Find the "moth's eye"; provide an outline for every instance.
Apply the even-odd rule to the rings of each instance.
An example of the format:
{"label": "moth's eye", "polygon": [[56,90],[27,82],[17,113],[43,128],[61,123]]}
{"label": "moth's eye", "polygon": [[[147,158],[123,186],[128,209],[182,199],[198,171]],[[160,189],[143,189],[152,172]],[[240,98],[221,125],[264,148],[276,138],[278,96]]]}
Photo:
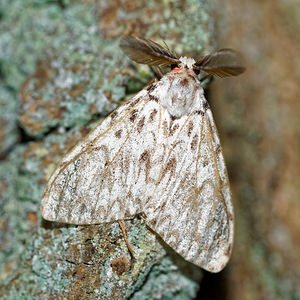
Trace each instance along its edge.
{"label": "moth's eye", "polygon": [[184,68],[180,67],[174,66],[176,67],[172,68],[172,72],[177,72],[182,70]]}
{"label": "moth's eye", "polygon": [[171,64],[170,67],[172,71],[174,68],[178,67],[178,65],[176,64]]}

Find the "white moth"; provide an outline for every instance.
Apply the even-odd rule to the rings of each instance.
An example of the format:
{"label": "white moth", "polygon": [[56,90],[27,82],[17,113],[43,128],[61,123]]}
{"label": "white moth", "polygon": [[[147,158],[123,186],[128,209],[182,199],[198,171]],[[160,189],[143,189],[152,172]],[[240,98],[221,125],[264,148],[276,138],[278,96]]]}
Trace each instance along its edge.
{"label": "white moth", "polygon": [[203,90],[196,74],[202,71],[209,75],[227,76],[240,74],[245,69],[236,65],[237,55],[232,49],[222,49],[197,61],[191,58],[182,57],[178,58],[167,49],[152,41],[133,37],[124,37],[121,42],[121,46],[125,53],[135,61],[156,66],[170,64],[175,69],[141,91],[127,103],[116,110],[100,124],[65,156],[59,166],[50,178],[41,201],[41,210],[43,218],[53,221],[82,225],[116,221],[131,218],[138,214],[142,214],[147,225],[158,234],[169,245],[185,259],[211,272],[217,272],[223,269],[229,259],[232,247],[234,230],[233,209],[225,164],[217,131],[209,105],[203,94]]}

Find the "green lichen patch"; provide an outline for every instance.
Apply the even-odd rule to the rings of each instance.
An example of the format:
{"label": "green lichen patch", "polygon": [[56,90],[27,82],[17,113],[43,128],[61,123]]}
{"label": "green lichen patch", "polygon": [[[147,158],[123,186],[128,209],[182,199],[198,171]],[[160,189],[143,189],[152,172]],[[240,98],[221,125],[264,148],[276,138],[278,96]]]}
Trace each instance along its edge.
{"label": "green lichen patch", "polygon": [[15,92],[20,91],[21,100],[21,112],[20,123],[28,135],[39,137],[53,127],[60,126],[68,127],[85,124],[90,120],[93,114],[106,113],[117,107],[114,102],[122,99],[125,95],[124,83],[127,75],[120,75],[119,67],[121,58],[117,40],[106,41],[101,36],[94,13],[95,9],[95,3],[80,3],[67,6],[63,9],[58,2],[47,1],[39,4],[34,0],[28,1],[14,0],[11,5],[7,2],[2,3],[0,9],[3,17],[0,23],[0,70],[3,77],[3,85],[8,87]]}
{"label": "green lichen patch", "polygon": [[147,280],[143,286],[140,291],[137,292],[130,298],[136,300],[159,299],[170,299],[182,300],[195,299],[197,292],[199,288],[197,282],[179,270],[177,265],[173,263],[169,257],[165,257],[161,262],[153,267],[147,278]]}
{"label": "green lichen patch", "polygon": [[0,119],[0,156],[6,154],[4,153],[15,144],[19,136],[17,126],[17,122],[19,115],[18,106],[19,102],[15,94],[11,91],[3,86],[0,85],[0,112],[1,110]]}
{"label": "green lichen patch", "polygon": [[50,135],[42,142],[33,142],[26,145],[16,147],[9,155],[7,160],[0,163],[0,204],[1,208],[0,217],[0,236],[1,240],[0,253],[0,277],[5,285],[9,279],[19,267],[21,254],[23,254],[32,241],[32,232],[38,227],[40,219],[39,209],[40,201],[46,181],[58,163],[66,149],[72,146],[86,134],[88,130],[84,128],[76,128],[65,135],[56,134]]}
{"label": "green lichen patch", "polygon": [[[119,242],[123,237],[117,229],[118,223],[84,226],[57,226],[53,223],[46,229],[41,227],[34,236],[32,244],[27,246],[16,270],[13,277],[6,278],[6,285],[2,288],[7,298],[25,294],[26,286],[31,289],[33,295],[38,298],[47,297],[65,297],[69,299],[113,299],[123,299],[130,295],[131,291],[137,286],[137,282],[142,282],[149,272],[153,264],[161,259],[165,252],[158,252],[153,243],[153,254],[131,259],[125,244]],[[126,267],[120,274],[113,265],[117,259],[125,261]],[[139,241],[148,238],[148,236],[140,236]],[[97,245],[93,242],[97,235]],[[140,230],[136,224],[135,231]],[[103,251],[97,251],[99,247]]]}
{"label": "green lichen patch", "polygon": [[[21,102],[21,114],[20,121],[21,125],[29,135],[40,136],[51,128],[58,126],[69,127],[86,124],[95,114],[106,114],[116,107],[116,102],[125,97],[124,76],[120,75],[118,68],[120,61],[119,49],[117,40],[106,42],[102,39],[97,27],[97,23],[92,13],[92,7],[78,5],[68,7],[53,22],[59,33],[47,41],[48,47],[42,58],[37,61],[35,70],[24,82],[20,90]],[[39,26],[35,30],[40,30]]]}

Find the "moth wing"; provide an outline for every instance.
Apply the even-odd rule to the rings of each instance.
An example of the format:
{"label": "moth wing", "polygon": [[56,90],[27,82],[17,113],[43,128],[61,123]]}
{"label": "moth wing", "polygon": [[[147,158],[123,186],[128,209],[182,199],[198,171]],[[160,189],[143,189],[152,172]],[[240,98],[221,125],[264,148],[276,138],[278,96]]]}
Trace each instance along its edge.
{"label": "moth wing", "polygon": [[[206,101],[202,95],[203,111],[184,116],[174,122],[172,128],[178,127],[177,134],[172,134],[172,129],[163,137],[161,148],[165,148],[165,156],[162,160],[160,169],[156,171],[159,175],[154,188],[148,196],[144,208],[147,224],[162,237],[162,239],[187,260],[211,272],[217,272],[223,269],[229,259],[233,241],[233,210],[226,168],[218,136],[211,112]],[[170,123],[170,118],[167,112],[164,117],[166,122]]]}
{"label": "moth wing", "polygon": [[141,121],[145,122],[143,111],[149,109],[149,105],[159,105],[154,101],[149,101],[147,90],[142,90],[126,104],[120,107],[101,123],[66,155],[48,182],[41,203],[41,210],[43,218],[53,221],[74,224],[91,224],[114,221],[120,219],[125,219],[141,212],[141,202],[139,192],[135,186],[139,170],[135,163],[135,156],[139,154],[138,144],[143,143],[137,136],[138,126],[143,127]]}

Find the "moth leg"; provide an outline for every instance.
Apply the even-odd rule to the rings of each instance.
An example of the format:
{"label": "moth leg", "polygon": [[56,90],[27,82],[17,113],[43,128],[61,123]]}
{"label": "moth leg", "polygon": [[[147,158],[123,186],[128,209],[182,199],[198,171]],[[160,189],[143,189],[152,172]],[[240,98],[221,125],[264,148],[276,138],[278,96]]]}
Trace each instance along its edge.
{"label": "moth leg", "polygon": [[157,79],[160,80],[163,76],[164,75],[162,69],[161,70],[160,66],[154,66],[156,67],[150,66],[151,71],[152,71]]}
{"label": "moth leg", "polygon": [[152,80],[148,83],[147,84],[144,88],[145,89],[146,89],[151,85],[157,82],[157,79],[156,78]]}
{"label": "moth leg", "polygon": [[118,104],[122,105],[123,104],[127,102],[123,99],[119,100],[113,100],[109,97],[108,96],[108,101],[113,104],[116,104],[114,103]]}
{"label": "moth leg", "polygon": [[163,76],[164,76],[162,68],[160,66],[156,66],[157,73],[159,77],[160,80]]}
{"label": "moth leg", "polygon": [[133,256],[134,258],[135,253],[131,246],[130,245],[127,238],[126,230],[125,225],[123,220],[118,220],[119,225],[122,231],[125,241],[130,252]]}
{"label": "moth leg", "polygon": [[145,213],[143,212],[142,212],[137,215],[143,220],[145,220],[147,217]]}

